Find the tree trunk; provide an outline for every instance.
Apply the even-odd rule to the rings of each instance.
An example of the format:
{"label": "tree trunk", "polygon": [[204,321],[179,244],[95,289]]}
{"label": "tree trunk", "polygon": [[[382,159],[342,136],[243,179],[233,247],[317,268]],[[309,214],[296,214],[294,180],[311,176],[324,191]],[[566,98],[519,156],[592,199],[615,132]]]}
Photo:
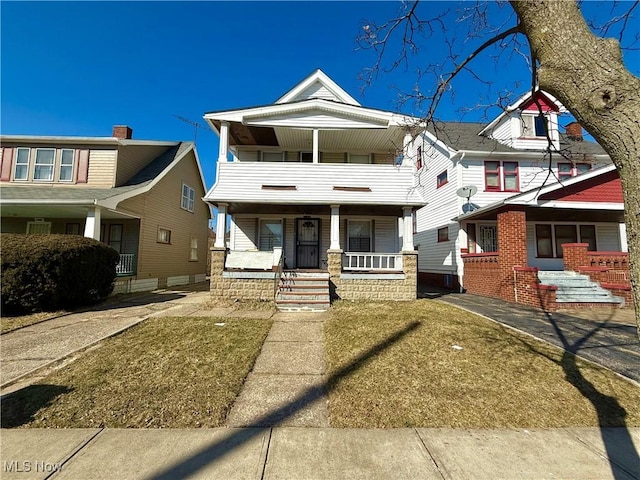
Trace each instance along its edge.
{"label": "tree trunk", "polygon": [[617,40],[600,38],[591,32],[576,3],[563,0],[512,1],[511,5],[517,14],[535,57],[539,63],[538,72],[539,87],[555,96],[573,115],[607,152],[617,168],[622,182],[629,251],[630,275],[635,303],[635,316],[640,338],[640,80],[629,72],[624,66],[620,46]]}

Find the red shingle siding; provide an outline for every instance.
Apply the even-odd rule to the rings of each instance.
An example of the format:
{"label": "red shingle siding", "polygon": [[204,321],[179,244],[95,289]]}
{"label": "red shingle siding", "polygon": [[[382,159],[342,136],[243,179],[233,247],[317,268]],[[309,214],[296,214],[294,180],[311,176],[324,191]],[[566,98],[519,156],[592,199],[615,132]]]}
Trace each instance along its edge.
{"label": "red shingle siding", "polygon": [[580,202],[596,202],[619,203],[623,203],[622,187],[617,170],[593,178],[540,196],[540,200],[554,200]]}
{"label": "red shingle siding", "polygon": [[548,98],[544,94],[538,93],[535,97],[522,104],[520,108],[524,111],[532,111],[539,112],[538,105],[536,102],[536,98],[543,112],[554,111],[559,111],[558,107]]}

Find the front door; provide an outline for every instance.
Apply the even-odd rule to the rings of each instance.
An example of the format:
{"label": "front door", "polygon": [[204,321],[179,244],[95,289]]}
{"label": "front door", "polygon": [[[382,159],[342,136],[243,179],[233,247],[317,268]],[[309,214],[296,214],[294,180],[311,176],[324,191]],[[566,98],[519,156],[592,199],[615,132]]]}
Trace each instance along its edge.
{"label": "front door", "polygon": [[296,262],[297,268],[319,268],[320,250],[320,219],[297,218],[296,223],[297,242],[296,251]]}

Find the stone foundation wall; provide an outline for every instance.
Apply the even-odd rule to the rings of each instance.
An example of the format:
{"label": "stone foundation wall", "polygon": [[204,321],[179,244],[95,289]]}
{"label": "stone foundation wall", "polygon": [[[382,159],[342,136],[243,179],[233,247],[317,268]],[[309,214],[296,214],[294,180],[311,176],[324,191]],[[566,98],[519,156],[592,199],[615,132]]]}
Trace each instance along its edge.
{"label": "stone foundation wall", "polygon": [[403,273],[396,274],[378,273],[349,274],[342,272],[342,250],[328,250],[328,265],[332,300],[338,299],[351,300],[379,300],[408,301],[417,299],[417,252],[403,252]]}
{"label": "stone foundation wall", "polygon": [[274,301],[274,280],[262,278],[215,278],[211,277],[211,297],[220,298],[230,300],[249,300]]}

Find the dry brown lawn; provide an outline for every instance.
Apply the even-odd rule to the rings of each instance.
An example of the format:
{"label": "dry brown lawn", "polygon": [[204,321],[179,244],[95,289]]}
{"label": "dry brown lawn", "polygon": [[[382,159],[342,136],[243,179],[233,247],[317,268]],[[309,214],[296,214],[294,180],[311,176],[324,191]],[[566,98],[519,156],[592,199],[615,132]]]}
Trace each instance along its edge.
{"label": "dry brown lawn", "polygon": [[331,310],[331,318],[325,324],[325,339],[329,374],[338,375],[329,387],[330,422],[333,427],[377,427],[541,428],[587,426],[640,426],[640,388],[605,369],[582,360],[559,349],[457,308],[432,300],[419,300],[414,302],[336,303]]}
{"label": "dry brown lawn", "polygon": [[271,320],[205,318],[180,317],[176,318],[150,318],[120,335],[107,340],[98,348],[85,354],[76,361],[46,377],[40,382],[3,399],[1,417],[3,427],[110,427],[161,428],[214,427],[222,425],[229,409],[253,365],[271,325]]}
{"label": "dry brown lawn", "polygon": [[64,311],[57,311],[53,312],[41,312],[23,315],[9,316],[3,315],[0,319],[0,333],[4,334],[14,330],[41,322],[67,313]]}

